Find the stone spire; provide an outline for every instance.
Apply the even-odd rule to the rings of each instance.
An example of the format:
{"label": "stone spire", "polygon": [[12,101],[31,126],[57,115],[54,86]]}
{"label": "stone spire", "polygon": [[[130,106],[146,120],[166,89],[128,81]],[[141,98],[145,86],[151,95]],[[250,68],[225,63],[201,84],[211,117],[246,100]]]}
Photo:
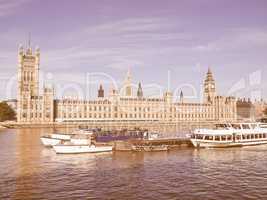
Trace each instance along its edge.
{"label": "stone spire", "polygon": [[102,85],[101,83],[98,91],[98,98],[104,98],[104,90]]}
{"label": "stone spire", "polygon": [[180,94],[180,102],[183,103],[184,102],[184,98],[183,91],[181,91]]}
{"label": "stone spire", "polygon": [[29,55],[33,54],[32,53],[31,42],[31,34],[29,31],[29,36],[27,44],[27,49],[26,53]]}
{"label": "stone spire", "polygon": [[211,71],[209,67],[208,70],[205,82],[212,81],[214,81],[212,72]]}
{"label": "stone spire", "polygon": [[141,83],[139,82],[138,86],[137,95],[138,98],[143,98],[143,92]]}
{"label": "stone spire", "polygon": [[31,33],[29,33],[28,44],[28,48],[31,48]]}
{"label": "stone spire", "polygon": [[124,82],[124,86],[123,88],[125,92],[125,96],[130,97],[132,96],[132,84],[131,86],[132,82],[132,78],[131,73],[129,68],[127,74],[125,81]]}

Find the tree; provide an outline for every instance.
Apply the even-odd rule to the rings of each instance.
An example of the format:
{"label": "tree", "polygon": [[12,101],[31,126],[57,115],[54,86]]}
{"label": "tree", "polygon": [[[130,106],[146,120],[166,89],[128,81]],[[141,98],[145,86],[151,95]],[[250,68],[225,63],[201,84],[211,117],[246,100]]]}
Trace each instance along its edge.
{"label": "tree", "polygon": [[16,114],[14,110],[5,102],[0,102],[0,121],[14,120],[16,119]]}

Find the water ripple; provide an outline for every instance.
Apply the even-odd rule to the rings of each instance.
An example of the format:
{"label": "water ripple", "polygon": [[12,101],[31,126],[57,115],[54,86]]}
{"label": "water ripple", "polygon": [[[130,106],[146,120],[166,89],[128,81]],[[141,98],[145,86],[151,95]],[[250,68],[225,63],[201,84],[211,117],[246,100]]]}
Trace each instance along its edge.
{"label": "water ripple", "polygon": [[246,148],[218,149],[203,149],[199,150],[189,149],[181,149],[168,152],[148,153],[117,153],[111,154],[58,155],[51,149],[44,149],[40,143],[39,136],[47,130],[39,129],[32,130],[25,129],[21,130],[9,130],[1,134],[0,141],[1,146],[0,157],[0,199],[123,199],[236,199],[267,199],[267,187],[266,183],[267,173],[266,164],[267,146]]}

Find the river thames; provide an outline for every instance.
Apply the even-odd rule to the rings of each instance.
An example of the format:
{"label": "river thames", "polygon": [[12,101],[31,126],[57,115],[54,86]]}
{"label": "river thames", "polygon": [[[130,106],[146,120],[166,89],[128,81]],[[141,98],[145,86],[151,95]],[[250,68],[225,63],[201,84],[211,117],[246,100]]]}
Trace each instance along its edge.
{"label": "river thames", "polygon": [[137,153],[121,152],[98,154],[68,155],[56,155],[54,151],[43,147],[40,142],[40,135],[53,130],[51,129],[22,129],[18,130],[0,130],[0,199],[107,199],[221,199],[267,199],[267,193],[267,146],[220,149],[203,149],[197,150],[190,148],[183,148],[167,152],[147,153]]}

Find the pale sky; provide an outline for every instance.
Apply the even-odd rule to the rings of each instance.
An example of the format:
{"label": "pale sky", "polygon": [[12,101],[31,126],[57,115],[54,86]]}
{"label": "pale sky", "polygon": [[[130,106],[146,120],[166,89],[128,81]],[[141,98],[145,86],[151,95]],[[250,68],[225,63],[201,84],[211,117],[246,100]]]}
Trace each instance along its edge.
{"label": "pale sky", "polygon": [[[20,43],[25,45],[28,38],[28,33],[31,32],[31,42],[35,48],[37,44],[41,50],[41,69],[45,75],[45,79],[52,78],[59,88],[67,84],[76,83],[84,88],[86,73],[106,74],[118,82],[122,82],[129,67],[135,83],[141,81],[146,89],[157,84],[165,90],[169,87],[172,91],[178,90],[182,86],[187,86],[183,89],[185,96],[192,94],[186,87],[190,85],[196,88],[197,95],[201,94],[200,87],[209,66],[215,77],[218,93],[222,95],[234,95],[250,97],[262,97],[267,98],[267,82],[266,78],[267,68],[267,1],[263,0],[196,0],[77,0],[73,1],[63,0],[0,0],[0,91],[0,99],[15,97],[16,85],[12,84],[17,71],[17,50]],[[104,88],[108,90],[108,85],[104,83]],[[95,94],[94,87],[91,93]],[[98,82],[105,82],[103,79]]]}

